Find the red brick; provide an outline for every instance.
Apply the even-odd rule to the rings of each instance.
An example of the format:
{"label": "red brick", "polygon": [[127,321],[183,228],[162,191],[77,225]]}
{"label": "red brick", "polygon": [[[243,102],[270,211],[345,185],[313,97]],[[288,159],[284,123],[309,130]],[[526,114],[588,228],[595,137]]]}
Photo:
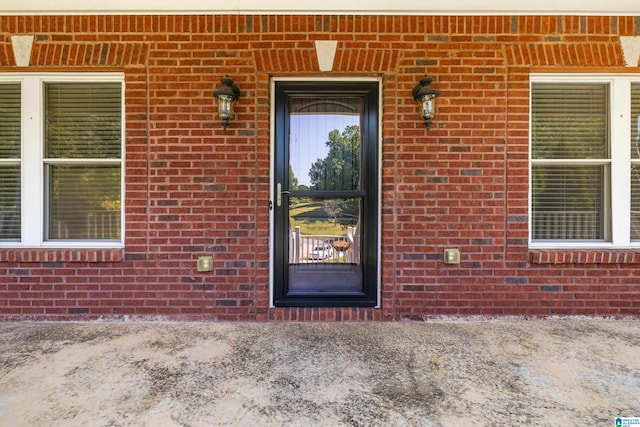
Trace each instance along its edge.
{"label": "red brick", "polygon": [[[436,316],[640,315],[635,273],[640,263],[640,251],[529,251],[526,221],[511,222],[504,215],[527,217],[528,207],[529,72],[539,66],[549,70],[592,67],[617,69],[624,65],[618,36],[638,34],[634,17],[523,16],[515,18],[518,32],[513,34],[512,17],[452,16],[179,16],[150,16],[0,17],[0,65],[4,71],[15,71],[9,34],[37,34],[31,66],[64,71],[105,70],[124,71],[127,84],[126,249],[0,249],[0,312],[3,317],[65,319],[107,316],[166,316],[177,319],[241,320],[350,321],[425,319]],[[270,137],[270,76],[319,76],[313,40],[339,40],[333,72],[337,76],[383,76],[383,113],[382,300],[380,309],[269,308],[269,214],[265,207],[269,197]],[[230,74],[244,93],[237,105],[237,117],[225,133],[218,126],[212,93],[223,74]],[[434,78],[433,86],[441,91],[438,115],[428,132],[420,122],[410,90],[426,73]],[[214,246],[214,274],[195,273],[195,259]],[[455,267],[442,265],[442,248],[460,247],[463,262]],[[559,292],[539,292],[541,286],[562,286]],[[27,272],[14,277],[9,270]],[[233,305],[215,305],[221,299]]]}

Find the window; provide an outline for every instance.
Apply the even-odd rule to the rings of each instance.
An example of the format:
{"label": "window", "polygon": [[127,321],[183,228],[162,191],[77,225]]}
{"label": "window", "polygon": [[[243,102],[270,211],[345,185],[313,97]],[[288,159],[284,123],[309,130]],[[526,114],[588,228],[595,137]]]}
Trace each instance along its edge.
{"label": "window", "polygon": [[531,86],[530,205],[530,244],[535,247],[627,247],[640,246],[640,76],[623,75],[607,76],[581,75],[533,75]]}
{"label": "window", "polygon": [[119,74],[56,74],[0,75],[0,247],[108,247],[121,246],[123,240],[122,231],[123,177],[122,170],[123,148],[123,76]]}

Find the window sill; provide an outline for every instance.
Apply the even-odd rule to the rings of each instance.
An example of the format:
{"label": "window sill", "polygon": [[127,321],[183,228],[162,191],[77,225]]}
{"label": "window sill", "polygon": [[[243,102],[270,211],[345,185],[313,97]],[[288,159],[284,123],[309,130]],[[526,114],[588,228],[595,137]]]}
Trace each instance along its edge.
{"label": "window sill", "polygon": [[0,249],[0,262],[20,262],[27,263],[31,262],[35,263],[48,262],[86,262],[90,263],[109,262],[121,262],[124,258],[124,248],[93,248],[89,249],[71,248],[60,249],[46,248],[23,248],[21,249]]}
{"label": "window sill", "polygon": [[531,264],[631,264],[640,263],[640,249],[530,249],[528,259]]}

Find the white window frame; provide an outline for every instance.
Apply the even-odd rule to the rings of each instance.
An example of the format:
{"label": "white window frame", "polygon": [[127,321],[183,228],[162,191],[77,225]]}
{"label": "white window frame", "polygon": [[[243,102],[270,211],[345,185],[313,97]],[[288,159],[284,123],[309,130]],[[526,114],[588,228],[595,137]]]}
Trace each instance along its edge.
{"label": "white window frame", "polygon": [[[21,176],[21,241],[0,241],[0,248],[124,248],[125,177],[125,110],[125,86],[123,73],[0,73],[0,83],[19,83],[21,87],[21,154],[20,158]],[[46,192],[44,178],[44,167],[45,163],[44,152],[44,84],[57,82],[93,82],[97,83],[108,82],[117,82],[121,84],[121,124],[121,153],[119,162],[121,170],[121,231],[119,240],[56,240],[48,241],[44,239],[46,210],[44,201]],[[111,164],[117,164],[110,160]]]}
{"label": "white window frame", "polygon": [[[609,240],[600,242],[596,241],[535,241],[531,238],[533,234],[532,213],[532,169],[535,162],[532,158],[532,152],[533,144],[531,131],[529,137],[529,193],[528,197],[529,221],[529,247],[534,248],[602,248],[619,249],[640,247],[640,242],[630,242],[630,218],[631,188],[630,184],[631,164],[630,144],[631,138],[631,82],[640,82],[640,74],[596,74],[568,73],[564,74],[532,73],[530,77],[530,95],[534,84],[542,82],[557,83],[605,83],[609,85],[610,153],[610,177],[606,178],[605,200],[611,200],[607,210],[610,214],[605,215],[605,227],[610,226]],[[531,107],[529,123],[533,123]]]}

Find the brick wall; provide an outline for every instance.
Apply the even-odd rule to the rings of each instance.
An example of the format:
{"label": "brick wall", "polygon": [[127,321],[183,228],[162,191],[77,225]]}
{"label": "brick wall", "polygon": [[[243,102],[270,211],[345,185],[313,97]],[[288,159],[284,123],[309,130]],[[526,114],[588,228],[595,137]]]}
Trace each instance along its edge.
{"label": "brick wall", "polygon": [[[528,152],[528,72],[541,70],[620,71],[624,63],[619,37],[640,34],[640,22],[634,17],[572,17],[244,16],[195,16],[0,17],[0,72],[65,71],[124,71],[126,83],[126,244],[124,250],[62,250],[0,249],[0,318],[14,319],[156,318],[222,320],[379,320],[422,319],[438,316],[569,315],[623,316],[640,314],[639,254],[635,252],[530,251],[527,244]],[[380,76],[383,82],[382,147],[382,296],[380,309],[269,308],[270,77],[329,76]],[[236,119],[225,133],[219,124],[212,93],[225,73],[232,77],[242,90]],[[438,115],[428,133],[419,119],[410,89],[427,73],[440,93]],[[10,35],[35,34],[30,68],[15,68]],[[333,72],[319,73],[313,40],[338,40]],[[445,247],[459,247],[462,256],[460,265],[443,265],[442,252]],[[195,260],[202,255],[214,255],[214,272],[197,273]]]}

